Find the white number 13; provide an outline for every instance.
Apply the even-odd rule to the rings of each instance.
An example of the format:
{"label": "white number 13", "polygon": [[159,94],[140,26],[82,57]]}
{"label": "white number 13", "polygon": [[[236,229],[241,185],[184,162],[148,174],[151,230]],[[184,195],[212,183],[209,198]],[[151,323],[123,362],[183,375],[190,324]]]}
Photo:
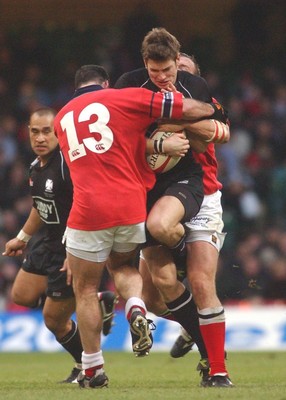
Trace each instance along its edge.
{"label": "white number 13", "polygon": [[69,148],[68,154],[71,162],[86,155],[86,151],[85,147],[91,151],[100,154],[108,151],[112,144],[114,135],[111,129],[107,125],[110,119],[110,114],[107,108],[103,105],[99,103],[92,103],[82,110],[78,118],[78,123],[82,122],[89,121],[91,116],[95,114],[98,118],[97,121],[88,125],[89,131],[91,133],[99,133],[99,138],[97,139],[93,136],[83,139],[83,143],[79,143],[76,129],[74,121],[74,112],[71,111],[64,115],[60,122],[63,130],[66,131]]}

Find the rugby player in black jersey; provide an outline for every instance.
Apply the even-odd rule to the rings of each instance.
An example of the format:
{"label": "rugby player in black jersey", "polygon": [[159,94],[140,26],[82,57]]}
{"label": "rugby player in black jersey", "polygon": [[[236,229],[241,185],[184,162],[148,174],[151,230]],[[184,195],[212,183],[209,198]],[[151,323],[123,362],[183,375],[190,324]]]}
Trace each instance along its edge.
{"label": "rugby player in black jersey", "polygon": [[[29,181],[33,204],[30,214],[22,229],[15,238],[6,243],[4,256],[18,256],[22,254],[32,236],[42,228],[43,232],[31,242],[21,269],[18,273],[12,289],[12,298],[15,303],[25,306],[34,307],[38,305],[39,300],[43,294],[47,295],[43,308],[44,321],[48,329],[55,335],[56,339],[74,358],[75,365],[70,374],[62,383],[77,383],[76,379],[81,369],[82,344],[76,322],[71,319],[75,309],[75,299],[72,286],[67,284],[67,273],[62,268],[65,262],[66,256],[65,246],[61,242],[66,227],[66,223],[72,203],[73,189],[68,169],[58,145],[58,141],[54,133],[53,121],[56,114],[54,110],[49,108],[41,108],[31,114],[29,124],[29,132],[31,147],[37,157],[31,165]],[[108,291],[99,293],[99,297],[103,316],[103,334],[109,334],[112,323],[116,298],[113,292]]]}
{"label": "rugby player in black jersey", "polygon": [[[198,211],[194,193],[196,189],[195,177],[191,175],[192,171],[196,171],[191,149],[172,170],[157,176],[157,183],[149,195],[148,204],[149,215],[147,221],[147,227],[152,236],[158,242],[167,246],[157,246],[150,240],[143,252],[144,257],[151,272],[153,282],[160,292],[168,308],[172,313],[176,321],[180,323],[192,337],[198,346],[202,359],[209,359],[210,365],[210,372],[207,367],[201,385],[207,387],[229,387],[233,386],[228,376],[224,359],[225,322],[224,311],[216,295],[214,275],[215,276],[216,265],[211,269],[207,266],[202,271],[199,263],[192,263],[192,270],[188,271],[188,276],[192,287],[193,295],[199,310],[199,321],[195,305],[189,292],[176,278],[175,266],[171,256],[180,263],[180,252],[184,253],[186,232],[183,223],[191,220]],[[116,89],[133,86],[146,88],[154,91],[165,90],[174,90],[182,92],[185,97],[191,97],[205,102],[212,103],[212,99],[206,83],[201,77],[190,74],[185,71],[178,71],[180,45],[176,38],[163,28],[154,28],[144,38],[141,51],[145,67],[122,75],[115,84]],[[220,132],[215,132],[206,142],[222,142],[226,141],[224,126]],[[221,107],[213,104],[216,111],[212,118],[226,123],[227,119]],[[190,139],[191,147],[196,150],[195,143]],[[190,125],[192,135],[196,133]],[[188,253],[188,264],[192,255]],[[209,124],[213,126],[214,121],[209,120]],[[203,341],[200,331],[204,334]]]}

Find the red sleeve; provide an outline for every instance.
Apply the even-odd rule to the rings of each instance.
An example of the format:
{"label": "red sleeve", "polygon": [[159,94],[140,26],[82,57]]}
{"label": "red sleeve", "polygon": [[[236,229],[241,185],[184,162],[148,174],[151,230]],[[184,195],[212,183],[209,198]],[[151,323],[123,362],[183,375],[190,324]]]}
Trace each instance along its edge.
{"label": "red sleeve", "polygon": [[148,90],[144,90],[143,99],[145,96],[149,98],[150,116],[152,118],[166,118],[181,119],[183,114],[183,95],[178,92],[171,92],[163,93],[159,92],[155,93]]}

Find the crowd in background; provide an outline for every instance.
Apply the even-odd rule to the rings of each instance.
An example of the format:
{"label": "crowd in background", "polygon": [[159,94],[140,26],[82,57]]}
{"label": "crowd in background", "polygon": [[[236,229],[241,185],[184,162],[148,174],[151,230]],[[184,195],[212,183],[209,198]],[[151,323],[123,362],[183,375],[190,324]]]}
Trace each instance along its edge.
{"label": "crowd in background", "polygon": [[[286,302],[286,192],[284,188],[286,179],[286,80],[281,67],[268,64],[258,72],[249,68],[238,69],[233,73],[211,69],[206,65],[201,65],[202,73],[208,83],[211,92],[228,110],[231,123],[231,139],[228,144],[217,145],[216,149],[219,166],[219,178],[223,185],[223,201],[225,229],[227,233],[224,247],[221,253],[217,282],[218,292],[223,302],[242,301],[262,302],[269,301]],[[109,30],[55,30],[41,29],[8,34],[0,33],[0,249],[2,254],[6,241],[17,235],[28,215],[32,204],[28,184],[28,170],[34,156],[30,149],[27,125],[29,113],[42,106],[48,106],[58,109],[69,100],[73,93],[73,76],[79,65],[93,63],[102,65],[110,72],[111,86],[122,73],[142,66],[139,44],[135,50],[129,45],[123,30],[114,27]],[[9,290],[21,264],[22,258],[8,258],[0,255],[0,310],[11,310],[16,307],[9,301]],[[181,49],[190,53],[192,49]]]}

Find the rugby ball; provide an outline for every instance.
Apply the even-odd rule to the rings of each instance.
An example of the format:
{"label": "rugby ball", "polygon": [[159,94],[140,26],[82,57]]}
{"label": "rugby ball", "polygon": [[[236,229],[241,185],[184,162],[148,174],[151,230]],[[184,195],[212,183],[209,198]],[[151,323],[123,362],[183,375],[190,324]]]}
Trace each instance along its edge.
{"label": "rugby ball", "polygon": [[[155,173],[163,173],[168,171],[175,167],[176,164],[180,161],[181,157],[169,156],[170,155],[160,154],[152,154],[147,156],[147,162],[148,164]],[[156,140],[165,139],[173,135],[173,132],[169,132],[161,131],[158,129],[151,134],[150,139]]]}

